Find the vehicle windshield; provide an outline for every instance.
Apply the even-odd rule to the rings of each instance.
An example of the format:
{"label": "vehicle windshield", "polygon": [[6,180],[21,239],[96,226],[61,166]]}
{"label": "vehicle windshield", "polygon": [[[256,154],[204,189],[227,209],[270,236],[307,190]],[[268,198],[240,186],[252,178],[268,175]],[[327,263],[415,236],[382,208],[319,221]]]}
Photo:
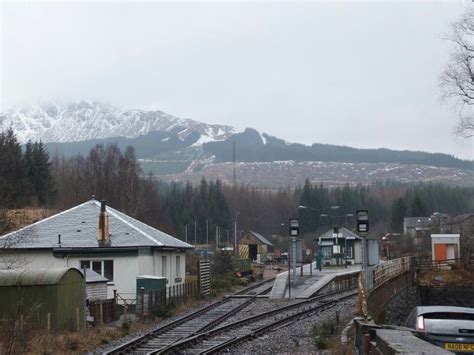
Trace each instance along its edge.
{"label": "vehicle windshield", "polygon": [[474,314],[470,313],[448,312],[437,312],[433,313],[427,313],[422,316],[426,319],[440,319],[459,320],[465,320],[474,321]]}

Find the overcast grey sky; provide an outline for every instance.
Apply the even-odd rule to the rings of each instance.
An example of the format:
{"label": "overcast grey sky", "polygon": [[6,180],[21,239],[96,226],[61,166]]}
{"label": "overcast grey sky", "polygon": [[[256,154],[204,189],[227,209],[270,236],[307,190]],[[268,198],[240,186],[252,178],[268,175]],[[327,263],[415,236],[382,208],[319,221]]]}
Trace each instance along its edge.
{"label": "overcast grey sky", "polygon": [[456,121],[454,109],[440,100],[439,77],[448,59],[449,44],[442,39],[450,23],[462,13],[469,2],[455,0],[448,2],[383,2],[229,3],[106,2],[102,3],[1,3],[1,78],[0,109],[4,110],[12,105],[42,99],[96,99],[127,108],[160,109],[177,116],[206,122],[232,125],[240,128],[252,127],[290,141],[309,144],[315,142],[347,145],[357,147],[383,147],[448,153],[464,158],[474,159],[473,140],[458,139],[452,134]]}

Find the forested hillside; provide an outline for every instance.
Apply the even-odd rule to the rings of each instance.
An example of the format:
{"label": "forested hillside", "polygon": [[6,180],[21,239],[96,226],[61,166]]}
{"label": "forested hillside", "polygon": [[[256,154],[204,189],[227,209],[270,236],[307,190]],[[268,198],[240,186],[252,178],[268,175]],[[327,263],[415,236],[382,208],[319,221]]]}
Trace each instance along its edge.
{"label": "forested hillside", "polygon": [[451,167],[474,170],[474,161],[462,160],[448,154],[411,151],[397,151],[384,148],[374,149],[359,149],[345,146],[324,144],[313,144],[309,146],[295,143],[289,144],[277,138],[266,135],[263,135],[266,141],[265,143],[258,132],[248,128],[244,133],[234,134],[225,141],[211,142],[204,144],[203,149],[216,156],[217,161],[227,162],[233,160],[233,145],[236,141],[238,161],[253,162],[263,162],[289,160],[298,161],[324,161],[362,163],[375,163],[380,162],[429,165],[441,167]]}
{"label": "forested hillside", "polygon": [[[364,186],[348,186],[333,188],[312,184],[307,180],[305,184],[295,189],[263,190],[252,187],[223,185],[219,180],[207,181],[203,178],[198,185],[179,183],[160,183],[140,170],[134,148],[128,147],[122,150],[115,144],[98,145],[86,154],[69,157],[57,155],[50,157],[43,144],[38,142],[29,142],[23,150],[12,131],[0,134],[0,191],[1,231],[8,227],[8,209],[36,206],[56,211],[64,210],[87,200],[93,195],[99,200],[104,199],[112,206],[144,222],[184,239],[187,228],[188,241],[201,243],[206,240],[206,230],[213,241],[217,232],[223,240],[232,238],[236,220],[238,232],[249,229],[265,234],[286,234],[288,217],[300,217],[302,232],[320,233],[334,224],[353,226],[353,218],[345,215],[354,213],[356,209],[364,208],[370,211],[373,235],[392,231],[400,231],[404,216],[427,216],[435,212],[454,214],[474,212],[474,187],[450,187],[438,184],[408,184],[385,182]],[[299,204],[322,210],[317,212],[311,209],[298,209]],[[326,209],[335,205],[340,207],[336,210]],[[332,216],[320,216],[325,213]]]}

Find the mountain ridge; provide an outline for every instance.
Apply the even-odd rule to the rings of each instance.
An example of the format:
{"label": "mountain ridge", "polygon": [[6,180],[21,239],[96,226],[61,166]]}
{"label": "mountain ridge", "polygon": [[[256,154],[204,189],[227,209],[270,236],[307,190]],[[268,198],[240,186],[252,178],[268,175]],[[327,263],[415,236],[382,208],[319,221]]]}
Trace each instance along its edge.
{"label": "mountain ridge", "polygon": [[241,131],[231,126],[208,124],[190,119],[182,119],[159,110],[150,111],[135,109],[128,110],[96,101],[83,101],[60,104],[49,102],[38,105],[20,106],[0,113],[0,125],[1,129],[13,128],[20,142],[24,143],[29,140],[41,140],[46,143],[50,152],[59,152],[68,155],[85,154],[97,144],[117,143],[121,147],[128,145],[135,146],[138,158],[170,160],[192,160],[201,159],[218,162],[228,162],[233,160],[233,146],[235,141],[237,161],[249,162],[294,161],[324,161],[366,163],[384,162],[389,163],[418,164],[474,170],[474,161],[460,159],[448,154],[405,150],[401,151],[386,148],[366,149],[316,143],[309,145],[289,142],[251,128]]}

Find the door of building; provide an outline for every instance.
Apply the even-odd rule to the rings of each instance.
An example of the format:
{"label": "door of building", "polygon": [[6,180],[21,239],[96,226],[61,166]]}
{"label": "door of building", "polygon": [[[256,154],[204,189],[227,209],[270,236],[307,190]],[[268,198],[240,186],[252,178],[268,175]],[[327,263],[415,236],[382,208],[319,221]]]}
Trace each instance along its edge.
{"label": "door of building", "polygon": [[257,244],[249,244],[249,258],[252,260],[257,260],[258,248]]}
{"label": "door of building", "polygon": [[446,249],[446,258],[449,260],[454,259],[456,258],[455,253],[455,245],[453,244],[447,244]]}

